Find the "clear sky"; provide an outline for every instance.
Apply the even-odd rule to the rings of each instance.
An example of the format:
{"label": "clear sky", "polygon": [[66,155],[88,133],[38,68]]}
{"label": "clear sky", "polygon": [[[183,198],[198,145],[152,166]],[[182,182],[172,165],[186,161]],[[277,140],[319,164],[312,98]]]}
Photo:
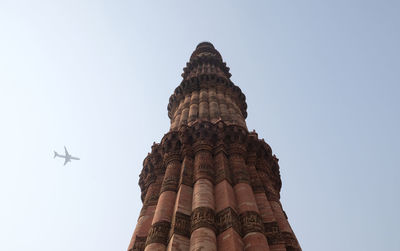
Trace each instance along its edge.
{"label": "clear sky", "polygon": [[[232,80],[247,96],[249,130],[255,129],[270,145],[280,161],[282,181],[281,200],[290,222],[304,251],[400,250],[400,146],[400,1],[341,0],[228,1],[139,1],[36,1],[0,0],[0,251],[32,250],[37,251],[97,251],[126,250],[133,232],[141,206],[138,178],[142,163],[154,140],[158,142],[170,128],[166,109],[169,97],[180,83],[182,70],[196,46],[200,41],[211,41],[231,68]],[[64,145],[81,160],[70,163],[64,168],[62,159],[53,159],[53,149],[62,152]]]}

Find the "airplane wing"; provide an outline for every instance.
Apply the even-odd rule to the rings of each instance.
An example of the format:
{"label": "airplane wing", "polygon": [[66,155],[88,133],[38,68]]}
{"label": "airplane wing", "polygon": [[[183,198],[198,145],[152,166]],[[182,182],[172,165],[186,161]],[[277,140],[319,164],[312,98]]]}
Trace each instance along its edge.
{"label": "airplane wing", "polygon": [[65,155],[68,156],[69,154],[65,146],[64,147],[65,151]]}
{"label": "airplane wing", "polygon": [[68,162],[69,161],[68,158],[65,158],[64,167]]}

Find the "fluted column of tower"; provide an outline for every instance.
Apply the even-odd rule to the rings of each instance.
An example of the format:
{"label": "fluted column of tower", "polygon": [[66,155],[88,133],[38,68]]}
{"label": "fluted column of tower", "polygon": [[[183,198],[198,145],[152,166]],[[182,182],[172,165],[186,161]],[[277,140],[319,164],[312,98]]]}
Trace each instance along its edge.
{"label": "fluted column of tower", "polygon": [[140,250],[171,250],[184,251],[211,250],[254,251],[259,250],[282,251],[297,251],[301,249],[284,212],[280,200],[281,182],[278,161],[268,144],[258,138],[257,133],[248,131],[245,120],[247,116],[247,106],[244,94],[230,79],[231,75],[220,54],[211,43],[203,42],[197,46],[185,68],[182,75],[183,79],[170,98],[168,106],[168,115],[171,120],[170,130],[162,139],[160,144],[154,144],[151,153],[145,158],[139,182],[142,193],[143,207],[127,251]]}

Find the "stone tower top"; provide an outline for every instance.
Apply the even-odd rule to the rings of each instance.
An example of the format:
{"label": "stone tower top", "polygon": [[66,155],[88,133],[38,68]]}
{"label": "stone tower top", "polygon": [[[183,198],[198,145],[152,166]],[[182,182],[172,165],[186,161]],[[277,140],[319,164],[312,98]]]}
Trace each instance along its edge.
{"label": "stone tower top", "polygon": [[191,74],[193,70],[198,70],[197,66],[206,63],[211,63],[214,67],[218,67],[222,72],[224,76],[229,79],[232,76],[229,72],[229,67],[227,67],[225,61],[224,63],[220,54],[210,42],[202,42],[198,44],[194,52],[193,52],[187,65],[183,70],[182,77],[185,79],[192,76],[196,74],[196,72]]}
{"label": "stone tower top", "polygon": [[202,42],[198,44],[195,50],[192,54],[190,58],[190,62],[191,61],[193,60],[195,56],[198,56],[202,54],[204,55],[204,54],[216,57],[217,58],[222,62],[222,58],[220,54],[210,42]]}
{"label": "stone tower top", "polygon": [[214,123],[222,121],[228,125],[239,125],[247,130],[245,119],[247,116],[247,105],[245,100],[245,96],[241,91],[230,79],[231,75],[228,68],[223,60],[221,55],[210,42],[203,42],[198,44],[191,56],[189,61],[184,68],[182,75],[183,79],[170,98],[168,106],[168,115],[171,120],[171,126],[170,130],[176,130],[185,125],[189,126],[197,122],[204,121],[208,121]]}

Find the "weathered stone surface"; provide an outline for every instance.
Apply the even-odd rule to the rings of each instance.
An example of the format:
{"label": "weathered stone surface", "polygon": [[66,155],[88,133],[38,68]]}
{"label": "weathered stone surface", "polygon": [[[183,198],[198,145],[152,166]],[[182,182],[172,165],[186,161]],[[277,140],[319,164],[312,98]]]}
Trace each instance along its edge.
{"label": "weathered stone surface", "polygon": [[190,251],[196,251],[203,250],[212,251],[216,251],[217,249],[216,242],[217,244],[215,232],[212,230],[208,228],[204,227],[201,228],[199,228],[192,232],[190,240]]}
{"label": "weathered stone surface", "polygon": [[[271,251],[287,251],[287,250],[284,244],[279,244],[275,245],[271,245],[269,246],[270,250]],[[268,242],[269,244],[269,239]]]}
{"label": "weathered stone surface", "polygon": [[252,232],[250,233],[249,233],[243,237],[244,247],[244,251],[268,251],[270,250],[266,239],[264,235],[262,233],[256,232]]}
{"label": "weathered stone surface", "polygon": [[153,220],[153,223],[161,221],[166,221],[171,222],[174,207],[176,198],[176,192],[170,191],[166,191],[161,194],[158,202],[157,205]]}
{"label": "weathered stone surface", "polygon": [[146,244],[145,251],[165,251],[166,249],[166,248],[165,244],[161,243],[149,243],[151,244],[147,245]]}
{"label": "weathered stone surface", "polygon": [[237,199],[239,211],[241,214],[241,212],[252,211],[259,212],[255,198],[251,188],[249,184],[245,183],[240,183],[234,186],[234,188],[235,194]]}
{"label": "weathered stone surface", "polygon": [[190,241],[188,237],[179,235],[180,234],[174,234],[171,238],[168,245],[167,250],[168,251],[188,251],[190,247]]}
{"label": "weathered stone surface", "polygon": [[271,207],[273,211],[274,215],[279,227],[282,232],[292,232],[292,231],[285,215],[280,204],[281,203],[279,203],[275,201],[270,201]]}
{"label": "weathered stone surface", "polygon": [[264,222],[270,222],[275,221],[275,218],[272,209],[268,200],[265,193],[258,193],[254,194],[256,202],[258,208],[263,221]]}
{"label": "weathered stone surface", "polygon": [[212,153],[208,151],[203,150],[198,152],[197,152],[195,156],[194,169],[194,181],[196,181],[200,179],[207,179],[213,182],[214,180],[215,173],[215,169],[213,164],[213,160]]}
{"label": "weathered stone surface", "polygon": [[177,195],[175,205],[174,212],[179,212],[188,215],[190,215],[192,211],[192,202],[193,188],[186,185],[182,184],[179,189]]}
{"label": "weathered stone surface", "polygon": [[228,160],[224,151],[223,146],[217,146],[216,150],[215,151],[217,152],[215,158],[215,167],[216,171],[215,178],[215,184],[219,184],[221,182],[225,180],[226,181],[230,184],[232,184],[232,180],[231,173],[229,166]]}
{"label": "weathered stone surface", "polygon": [[206,207],[211,208],[213,211],[215,207],[214,196],[214,187],[212,183],[207,179],[200,179],[195,183],[193,191],[193,195],[192,208],[193,210],[198,207]]}
{"label": "weathered stone surface", "polygon": [[216,185],[215,185],[214,189],[216,204],[216,212],[218,212],[224,209],[229,207],[237,211],[237,203],[233,188],[232,187],[226,180],[224,180]]}
{"label": "weathered stone surface", "polygon": [[149,230],[152,223],[153,218],[156,206],[148,206],[143,214],[143,215],[140,216],[138,220],[136,229],[135,234],[141,236],[146,236]]}
{"label": "weathered stone surface", "polygon": [[235,229],[231,228],[227,228],[226,230],[220,233],[217,237],[217,244],[218,250],[238,251],[242,251],[244,245],[241,237]]}

